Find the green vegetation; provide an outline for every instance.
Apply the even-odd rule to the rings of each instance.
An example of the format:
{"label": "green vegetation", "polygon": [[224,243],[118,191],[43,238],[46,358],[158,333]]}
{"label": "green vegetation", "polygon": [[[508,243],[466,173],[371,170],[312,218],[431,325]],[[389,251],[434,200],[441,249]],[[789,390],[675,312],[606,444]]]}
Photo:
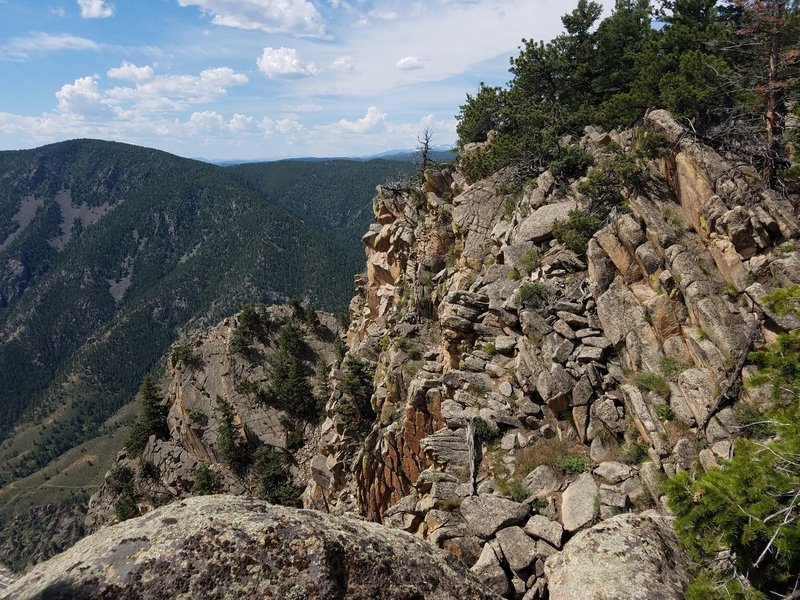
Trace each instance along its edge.
{"label": "green vegetation", "polygon": [[193,495],[209,495],[219,493],[222,489],[222,485],[220,477],[218,473],[212,470],[206,465],[201,465],[196,471],[194,475],[194,482],[191,490]]}
{"label": "green vegetation", "polygon": [[542,308],[552,299],[553,291],[550,286],[542,282],[535,282],[531,283],[524,283],[518,290],[515,296],[514,301],[516,305],[521,308]]}
{"label": "green vegetation", "polygon": [[[6,176],[0,182],[0,244],[12,230],[17,237],[0,251],[0,264],[20,264],[19,274],[0,276],[0,326],[13,323],[18,335],[0,340],[0,373],[4,373],[0,403],[6,417],[0,425],[0,440],[9,437],[17,424],[33,424],[26,440],[13,440],[29,447],[15,456],[0,453],[0,486],[31,473],[100,431],[103,422],[132,399],[142,378],[157,367],[186,323],[209,324],[229,315],[248,302],[278,303],[289,297],[305,297],[316,307],[343,311],[352,296],[352,276],[364,266],[360,243],[341,228],[326,226],[342,211],[341,222],[352,223],[360,236],[371,217],[371,199],[375,187],[396,164],[357,163],[358,191],[346,180],[331,186],[307,176],[314,163],[296,162],[281,166],[281,172],[316,189],[326,200],[324,232],[309,217],[324,218],[318,205],[286,199],[292,210],[242,179],[237,171],[134,146],[89,140],[76,140],[18,152],[0,152],[0,169]],[[54,195],[70,188],[73,204],[99,207],[105,203],[114,208],[93,225],[87,222],[59,251],[47,241],[60,238],[62,215]],[[14,218],[22,199],[33,195],[45,202],[27,227],[20,230]],[[247,166],[247,170],[269,177],[271,165]],[[179,343],[175,360],[189,357]],[[287,187],[276,182],[272,189],[278,194]],[[334,174],[336,164],[325,168]],[[35,169],[37,178],[27,177]]]}
{"label": "green vegetation", "polygon": [[158,438],[165,439],[168,435],[166,417],[167,409],[159,395],[155,384],[150,376],[145,376],[139,389],[139,398],[141,405],[141,410],[137,420],[132,428],[125,445],[128,452],[135,456],[141,455],[150,436],[154,435]]}
{"label": "green vegetation", "polygon": [[118,467],[111,471],[107,479],[107,483],[117,497],[115,504],[115,514],[118,521],[122,521],[139,516],[138,502],[139,498],[134,485],[134,473],[130,468],[124,467]]}
{"label": "green vegetation", "polygon": [[257,487],[257,496],[272,503],[288,506],[302,506],[300,499],[300,491],[292,484],[286,454],[271,446],[260,446],[254,454],[252,471]]}
{"label": "green vegetation", "polygon": [[482,444],[491,444],[499,440],[502,435],[499,429],[495,427],[493,429],[482,417],[476,417],[474,420],[474,431],[476,440]]}
{"label": "green vegetation", "polygon": [[303,361],[303,357],[308,351],[302,330],[292,323],[287,323],[279,329],[277,349],[269,356],[269,376],[265,390],[261,396],[263,401],[268,404],[305,420],[316,420],[320,408],[309,381],[309,374]]}
{"label": "green vegetation", "polygon": [[542,258],[540,253],[536,248],[531,248],[526,251],[517,263],[516,268],[521,273],[527,276],[533,271],[540,267]]}
{"label": "green vegetation", "polygon": [[670,387],[666,380],[659,374],[648,371],[644,371],[636,374],[634,377],[634,384],[645,390],[652,391],[662,394],[666,394],[670,393]]}
{"label": "green vegetation", "polygon": [[[588,0],[579,0],[575,9],[562,18],[564,32],[548,43],[524,39],[518,56],[511,58],[511,82],[504,88],[481,85],[477,93],[468,97],[458,116],[459,145],[485,141],[490,130],[497,132],[489,151],[466,156],[461,160],[469,177],[475,180],[511,163],[519,166],[526,176],[549,166],[558,177],[574,177],[584,172],[590,161],[580,150],[560,143],[564,135],[581,136],[585,125],[601,125],[609,129],[635,125],[650,107],[666,108],[715,145],[736,149],[774,181],[778,173],[793,175],[788,154],[789,131],[781,126],[789,110],[786,100],[796,89],[800,69],[794,57],[800,25],[797,3],[777,3],[765,9],[760,2],[697,0],[664,1],[654,10],[648,0],[617,0],[612,13],[601,21],[602,5]],[[644,137],[643,152],[653,156],[663,144],[663,139]],[[651,27],[653,12],[660,27]]]}
{"label": "green vegetation", "polygon": [[360,358],[353,356],[349,356],[345,359],[344,370],[339,386],[344,396],[336,404],[336,410],[355,430],[364,435],[369,431],[376,416],[371,403],[371,398],[373,389],[374,371],[370,365]]}
{"label": "green vegetation", "polygon": [[217,395],[213,409],[217,420],[217,449],[223,462],[235,469],[239,469],[249,460],[249,453],[246,440],[242,440],[234,423],[234,409],[228,401]]}
{"label": "green vegetation", "polygon": [[647,445],[638,438],[629,440],[623,447],[620,459],[623,463],[630,465],[640,464],[649,458],[648,449]]}
{"label": "green vegetation", "polygon": [[570,475],[579,474],[587,471],[592,468],[592,462],[582,457],[569,457],[562,461],[560,465],[560,468],[565,475]]}
{"label": "green vegetation", "polygon": [[568,219],[565,221],[556,221],[553,226],[553,234],[555,238],[573,252],[579,255],[585,254],[589,239],[600,227],[601,222],[598,216],[592,213],[578,210],[573,210],[568,213]]}
{"label": "green vegetation", "polygon": [[[765,415],[740,401],[734,413],[745,436],[734,443],[734,458],[694,479],[687,473],[679,473],[666,485],[670,506],[677,518],[675,527],[680,540],[690,555],[702,568],[686,597],[697,598],[746,598],[785,597],[796,587],[800,564],[800,471],[797,458],[800,454],[800,416],[798,412],[800,385],[800,340],[796,331],[782,335],[763,350],[751,353],[750,358],[758,365],[757,382],[772,384],[774,407]],[[733,553],[736,573],[704,568],[719,551],[729,548]],[[780,303],[793,294],[784,290],[767,296],[767,302]],[[797,315],[797,308],[792,305],[786,311]],[[775,436],[764,443],[757,438]]]}

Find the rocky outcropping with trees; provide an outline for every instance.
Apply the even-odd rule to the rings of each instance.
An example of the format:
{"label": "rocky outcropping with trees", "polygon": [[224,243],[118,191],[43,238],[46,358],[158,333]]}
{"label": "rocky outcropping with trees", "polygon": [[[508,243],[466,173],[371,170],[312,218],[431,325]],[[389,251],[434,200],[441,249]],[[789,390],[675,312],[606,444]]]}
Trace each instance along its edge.
{"label": "rocky outcropping with trees", "polygon": [[[428,166],[413,180],[380,187],[373,202],[375,221],[363,238],[367,263],[350,306],[346,353],[339,343],[313,395],[306,362],[269,359],[267,345],[291,358],[292,335],[234,344],[236,334],[254,330],[242,314],[224,327],[224,353],[203,341],[175,350],[173,365],[198,352],[206,366],[173,368],[168,405],[169,438],[148,437],[140,459],[121,455],[142,490],[149,460],[159,489],[132,495],[137,513],[157,504],[139,501],[164,488],[170,499],[221,489],[237,494],[301,485],[304,508],[381,523],[449,553],[492,595],[508,598],[725,598],[795,597],[798,584],[798,434],[800,267],[795,120],[788,104],[798,72],[784,30],[764,29],[767,17],[791,30],[798,9],[785,3],[731,3],[724,10],[707,1],[666,3],[662,29],[652,29],[648,2],[623,2],[599,25],[600,6],[583,0],[564,20],[566,32],[548,45],[526,42],[513,64],[509,88],[483,88],[462,107],[459,123],[461,155],[457,165]],[[113,470],[94,505],[107,520],[122,496]],[[759,44],[784,61],[765,84],[758,79]],[[277,452],[294,466],[289,471],[264,467]],[[319,420],[311,420],[310,399],[321,397]],[[768,129],[753,130],[753,114],[764,116]],[[200,427],[192,410],[216,417]],[[288,438],[299,430],[307,443],[295,447]],[[299,497],[279,494],[269,500],[293,502]],[[750,30],[753,48],[738,47]],[[188,463],[193,477],[178,476]],[[265,456],[244,459],[255,448]]]}

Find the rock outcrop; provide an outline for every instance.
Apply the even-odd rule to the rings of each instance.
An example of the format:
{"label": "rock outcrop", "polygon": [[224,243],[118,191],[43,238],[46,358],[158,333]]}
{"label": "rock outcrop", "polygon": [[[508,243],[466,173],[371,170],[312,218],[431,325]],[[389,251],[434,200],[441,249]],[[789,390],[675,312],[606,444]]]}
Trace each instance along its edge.
{"label": "rock outcrop", "polygon": [[567,543],[562,552],[549,558],[545,564],[550,600],[584,600],[590,598],[597,600],[625,598],[631,600],[682,600],[683,591],[691,579],[688,561],[682,554],[668,519],[655,514],[644,513],[639,515],[632,514],[618,515],[578,534]]}
{"label": "rock outcrop", "polygon": [[[768,311],[763,297],[778,286],[800,283],[799,227],[792,208],[747,170],[698,141],[663,111],[652,111],[644,124],[668,142],[656,158],[638,151],[642,130],[603,132],[590,126],[580,140],[566,140],[592,155],[599,170],[620,156],[637,170],[635,185],[623,186],[624,205],[614,208],[585,246],[556,240],[556,225],[591,207],[582,181],[558,181],[549,170],[526,182],[508,168],[482,181],[470,182],[455,165],[427,171],[422,187],[379,189],[373,204],[376,222],[364,237],[367,268],[356,280],[357,294],[351,301],[347,356],[331,365],[323,423],[300,427],[305,444],[295,451],[294,482],[305,485],[304,507],[371,520],[409,533],[453,554],[491,593],[518,600],[583,597],[680,598],[687,580],[686,564],[663,517],[666,509],[663,482],[679,471],[714,468],[731,456],[740,425],[733,410],[738,403],[769,404],[765,390],[741,385],[753,374],[746,356],[797,323]],[[227,352],[233,321],[195,346],[207,365],[194,371],[176,369],[170,393],[170,440],[149,442],[144,455],[157,466],[158,483],[173,499],[188,496],[194,464],[211,465],[230,493],[253,493],[248,481],[219,465],[213,425],[198,427],[192,415],[205,414],[217,393],[234,405],[240,438],[282,449],[300,424],[252,402],[247,393],[263,376],[263,364],[244,365]]]}
{"label": "rock outcrop", "polygon": [[[305,375],[310,380],[319,364],[330,365],[333,360],[332,343],[338,327],[332,314],[317,313],[318,322],[308,325],[288,306],[256,307],[249,319],[258,319],[258,332],[247,332],[241,314],[226,319],[209,331],[195,333],[183,343],[182,352],[174,352],[167,365],[168,379],[164,395],[167,409],[168,439],[162,440],[151,436],[140,457],[129,456],[124,450],[120,453],[101,490],[92,497],[87,524],[91,530],[115,521],[115,505],[119,497],[119,486],[114,484],[115,473],[130,473],[134,480],[132,495],[138,500],[138,511],[143,512],[170,501],[190,496],[200,467],[209,468],[219,478],[218,492],[237,494],[254,493],[256,484],[239,470],[226,463],[219,446],[220,415],[217,402],[226,402],[231,408],[235,439],[250,452],[261,445],[275,448],[287,459],[295,485],[302,489],[310,476],[310,459],[318,441],[315,416],[293,414],[290,408],[273,406],[269,389],[273,357],[277,351],[282,328],[288,325],[295,327],[299,335]],[[307,402],[312,405],[316,402],[312,396]]]}
{"label": "rock outcrop", "polygon": [[[624,188],[625,206],[613,210],[580,256],[555,239],[554,226],[591,205],[579,182],[559,182],[546,170],[536,180],[521,182],[510,168],[473,184],[454,166],[426,173],[422,189],[379,189],[374,202],[376,224],[364,238],[368,266],[350,306],[349,354],[375,367],[370,405],[376,416],[369,429],[352,427],[339,405],[349,401],[341,390],[330,396],[313,477],[305,493],[306,506],[339,512],[354,512],[412,533],[454,553],[492,590],[509,598],[544,598],[553,571],[543,567],[587,531],[601,532],[619,514],[653,509],[665,511],[662,482],[674,473],[728,458],[739,429],[731,407],[738,402],[764,402],[759,389],[741,391],[748,376],[747,353],[793,325],[765,311],[762,298],[777,286],[800,282],[796,244],[800,230],[792,208],[745,169],[697,140],[664,111],[652,111],[644,126],[668,141],[656,158],[638,151],[642,130],[604,132],[590,127],[576,144],[594,157],[597,169],[618,155],[636,165],[638,184]],[[642,544],[641,561],[679,574],[663,573],[666,597],[678,597],[686,580],[671,542],[650,556],[652,526]]]}
{"label": "rock outcrop", "polygon": [[84,598],[166,598],[319,599],[346,598],[350,600],[382,598],[393,600],[416,598],[433,600],[460,599],[487,599],[497,597],[484,590],[455,559],[408,534],[376,525],[310,511],[289,509],[239,497],[219,495],[186,499],[153,511],[144,516],[102,530],[78,542],[72,549],[37,567],[4,591],[4,599]]}

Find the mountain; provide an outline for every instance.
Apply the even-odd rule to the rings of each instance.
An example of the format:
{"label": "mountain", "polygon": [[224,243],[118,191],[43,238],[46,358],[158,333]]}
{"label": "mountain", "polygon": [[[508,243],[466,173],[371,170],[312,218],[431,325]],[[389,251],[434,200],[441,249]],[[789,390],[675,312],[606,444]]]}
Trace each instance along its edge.
{"label": "mountain", "polygon": [[[0,482],[5,483],[33,472],[71,448],[99,433],[105,420],[131,399],[142,376],[153,368],[182,331],[216,321],[248,302],[277,303],[293,297],[332,311],[344,310],[352,294],[352,277],[361,267],[361,247],[349,226],[366,218],[374,189],[390,169],[360,162],[353,175],[363,184],[357,190],[329,185],[309,202],[304,202],[297,181],[314,181],[316,171],[304,176],[305,163],[247,166],[246,174],[140,147],[92,140],[74,140],[31,150],[0,153],[0,406],[6,416],[0,427]],[[324,178],[344,166],[330,165]],[[290,201],[279,196],[292,188]]]}
{"label": "mountain", "polygon": [[291,160],[245,164],[228,167],[230,171],[271,203],[284,209],[312,226],[335,232],[341,238],[357,244],[373,219],[371,201],[354,203],[352,198],[372,198],[377,182],[406,179],[414,173],[416,167],[409,161],[375,159],[371,160],[327,159],[310,161]]}

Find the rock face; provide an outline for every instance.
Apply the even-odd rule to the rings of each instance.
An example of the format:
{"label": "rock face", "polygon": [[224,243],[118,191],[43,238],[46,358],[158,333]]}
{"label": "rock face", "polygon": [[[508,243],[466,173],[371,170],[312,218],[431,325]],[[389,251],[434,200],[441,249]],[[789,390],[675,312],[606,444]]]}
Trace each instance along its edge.
{"label": "rock face", "polygon": [[39,566],[5,590],[6,597],[20,599],[123,597],[128,598],[223,598],[326,599],[339,598],[371,600],[375,598],[444,600],[449,598],[486,599],[497,597],[483,589],[454,558],[407,534],[371,524],[229,496],[206,496],[184,500],[99,532],[79,542],[72,549]]}
{"label": "rock face", "polygon": [[[604,132],[590,126],[580,140],[565,140],[595,157],[595,169],[616,153],[636,166],[638,185],[621,188],[628,211],[612,211],[580,257],[552,236],[554,224],[589,206],[581,181],[559,181],[547,170],[524,184],[507,168],[482,181],[469,182],[456,165],[428,171],[420,190],[378,189],[373,206],[376,221],[364,237],[367,271],[356,279],[345,358],[332,359],[323,423],[302,428],[307,443],[295,453],[294,483],[305,484],[303,506],[341,515],[359,516],[412,534],[455,555],[491,591],[513,600],[555,598],[678,598],[686,581],[684,562],[665,524],[656,517],[631,515],[662,506],[663,481],[682,469],[711,468],[731,456],[738,427],[730,404],[741,401],[735,392],[754,370],[745,357],[796,323],[767,312],[763,298],[777,286],[800,282],[799,228],[792,209],[749,171],[699,142],[663,111],[652,111],[646,125],[672,141],[656,159],[637,153],[638,130]],[[144,455],[158,467],[159,481],[175,497],[185,497],[196,464],[211,464],[223,477],[224,490],[247,493],[254,486],[208,461],[216,456],[214,423],[201,424],[216,393],[233,403],[241,439],[284,448],[293,430],[281,415],[253,403],[246,391],[256,385],[266,365],[221,360],[230,332],[220,331],[217,344],[196,346],[209,367],[174,373],[169,440],[149,443]],[[756,389],[742,388],[747,400],[764,404]]]}
{"label": "rock face", "polygon": [[293,477],[301,489],[309,478],[308,459],[317,440],[314,423],[271,405],[267,391],[272,366],[270,361],[276,350],[284,326],[294,326],[301,337],[304,368],[308,376],[313,374],[318,363],[330,364],[332,357],[332,340],[337,328],[335,319],[329,314],[317,313],[318,324],[305,324],[288,305],[254,308],[260,332],[243,336],[242,313],[226,319],[208,331],[195,333],[185,341],[184,356],[172,355],[167,364],[168,378],[165,393],[169,439],[161,440],[150,437],[140,459],[121,452],[100,491],[92,497],[87,523],[90,530],[115,521],[115,504],[119,495],[110,482],[114,473],[126,468],[132,473],[139,511],[144,512],[167,501],[190,496],[198,471],[202,467],[210,468],[219,477],[220,485],[217,491],[238,494],[254,491],[252,483],[225,463],[218,445],[220,417],[218,402],[223,400],[231,407],[236,439],[251,451],[260,446],[270,446],[292,458]]}
{"label": "rock face", "polygon": [[640,515],[630,514],[616,516],[578,534],[567,543],[561,553],[548,559],[545,568],[551,600],[614,600],[623,598],[627,600],[682,600],[683,591],[690,580],[688,562],[678,547],[677,540],[667,519],[651,513],[644,513]]}

